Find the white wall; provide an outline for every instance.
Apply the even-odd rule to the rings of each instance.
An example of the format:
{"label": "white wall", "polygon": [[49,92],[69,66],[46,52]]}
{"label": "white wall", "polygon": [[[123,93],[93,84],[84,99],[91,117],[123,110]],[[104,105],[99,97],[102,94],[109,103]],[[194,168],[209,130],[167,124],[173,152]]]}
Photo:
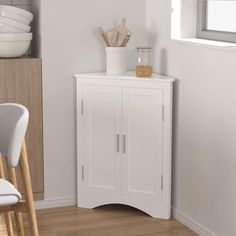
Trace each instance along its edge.
{"label": "white wall", "polygon": [[[73,0],[67,1],[49,0],[51,1],[41,0],[41,53],[43,64],[43,90],[44,122],[44,147],[45,169],[45,196],[46,200],[55,199],[69,199],[75,197],[76,185],[76,135],[75,106],[75,80],[72,74],[82,72],[91,72],[100,71],[105,69],[105,52],[104,46],[97,37],[95,28],[99,26],[103,26],[107,28],[113,27],[122,16],[126,17],[128,25],[133,33],[132,40],[130,44],[131,49],[138,45],[142,45],[145,41],[145,32],[146,28],[145,17],[145,0],[85,0]],[[132,63],[128,66],[132,68]]]}
{"label": "white wall", "polygon": [[170,32],[171,0],[147,0],[147,18],[148,32],[152,39],[153,45],[155,52],[155,71],[177,78],[175,86],[174,107],[173,183],[173,206],[178,212],[195,221],[216,235],[223,236],[231,236],[236,235],[236,226],[235,222],[236,216],[236,123],[236,108],[235,104],[236,100],[236,54],[233,52],[194,46],[179,44],[170,40]]}

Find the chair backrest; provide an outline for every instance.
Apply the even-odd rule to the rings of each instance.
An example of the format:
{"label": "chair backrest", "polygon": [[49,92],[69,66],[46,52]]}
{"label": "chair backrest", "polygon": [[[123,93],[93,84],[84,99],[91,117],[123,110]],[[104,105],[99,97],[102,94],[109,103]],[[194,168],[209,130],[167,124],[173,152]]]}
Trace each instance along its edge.
{"label": "chair backrest", "polygon": [[7,157],[7,161],[9,166],[14,167],[18,164],[20,156],[21,150],[28,124],[29,117],[29,113],[27,109],[23,106],[18,104],[8,103],[4,104],[0,104],[0,153]]}

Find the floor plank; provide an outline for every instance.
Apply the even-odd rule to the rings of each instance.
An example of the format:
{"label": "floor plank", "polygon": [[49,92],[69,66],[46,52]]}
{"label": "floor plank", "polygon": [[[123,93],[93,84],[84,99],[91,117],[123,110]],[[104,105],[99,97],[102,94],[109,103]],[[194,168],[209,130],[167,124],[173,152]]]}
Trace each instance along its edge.
{"label": "floor plank", "polygon": [[[67,207],[43,210],[37,211],[40,235],[43,236],[198,236],[195,233],[174,219],[166,220],[155,219],[138,210],[130,207],[118,205],[108,205],[110,206],[105,206],[92,210],[85,209],[74,207]],[[3,219],[0,216],[0,236],[7,236]],[[26,236],[30,235],[27,220],[25,218],[25,224]]]}

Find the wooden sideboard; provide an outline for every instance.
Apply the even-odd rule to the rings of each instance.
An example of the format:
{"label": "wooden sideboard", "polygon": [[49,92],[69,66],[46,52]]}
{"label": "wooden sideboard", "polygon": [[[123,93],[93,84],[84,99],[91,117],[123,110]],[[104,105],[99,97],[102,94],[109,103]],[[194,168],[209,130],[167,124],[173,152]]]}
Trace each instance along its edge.
{"label": "wooden sideboard", "polygon": [[43,120],[42,97],[42,74],[41,59],[37,58],[21,58],[17,59],[0,59],[0,103],[19,103],[25,105],[29,109],[30,117],[28,130],[26,136],[26,141],[28,149],[28,153],[30,166],[33,189],[35,199],[40,200],[44,199],[44,182],[43,147]]}

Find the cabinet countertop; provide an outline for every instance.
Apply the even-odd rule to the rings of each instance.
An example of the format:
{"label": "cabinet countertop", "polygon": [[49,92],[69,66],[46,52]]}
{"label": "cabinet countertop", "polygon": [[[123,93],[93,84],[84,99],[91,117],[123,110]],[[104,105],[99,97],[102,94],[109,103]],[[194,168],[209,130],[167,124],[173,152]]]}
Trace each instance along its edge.
{"label": "cabinet countertop", "polygon": [[103,79],[116,79],[137,80],[145,81],[150,80],[148,81],[169,82],[174,82],[175,80],[176,79],[166,76],[165,76],[158,74],[153,73],[152,77],[136,77],[135,73],[134,71],[130,71],[123,75],[109,75],[105,73],[79,73],[74,75],[76,79],[77,78],[86,78]]}

